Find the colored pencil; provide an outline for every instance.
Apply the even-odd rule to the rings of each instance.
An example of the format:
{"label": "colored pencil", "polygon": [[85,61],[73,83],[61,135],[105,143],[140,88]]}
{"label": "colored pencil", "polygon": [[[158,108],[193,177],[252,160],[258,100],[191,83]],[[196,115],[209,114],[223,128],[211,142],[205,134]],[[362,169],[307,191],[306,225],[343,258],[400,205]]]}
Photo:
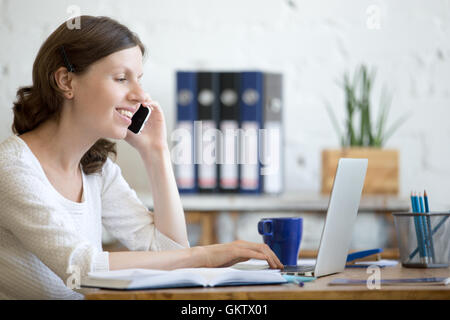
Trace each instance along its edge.
{"label": "colored pencil", "polygon": [[[433,239],[433,234],[431,228],[431,220],[429,215],[427,215],[426,218],[426,224],[428,236],[427,237],[427,241],[432,261],[433,262],[435,262],[435,255]],[[426,192],[426,190],[424,190],[424,198],[425,208],[425,212],[427,213],[431,212],[429,210],[428,196]]]}
{"label": "colored pencil", "polygon": [[[414,216],[413,218],[414,220],[414,224],[416,232],[417,244],[418,252],[421,259],[422,260],[424,256],[423,247],[421,244],[422,242],[420,234],[420,231],[418,217]],[[412,212],[415,213],[417,212],[416,204],[415,200],[415,196],[413,192],[411,192],[411,200]],[[410,256],[410,260],[411,258],[412,260],[417,253],[416,251],[414,255],[412,253]]]}
{"label": "colored pencil", "polygon": [[[415,218],[416,223],[417,221],[416,231],[418,234],[419,245],[421,249],[420,254],[421,259],[423,263],[427,263],[427,252],[425,238],[423,221],[422,220],[422,216],[418,215]],[[416,193],[414,193],[413,198],[415,205],[416,213],[420,213],[420,205],[419,198]]]}
{"label": "colored pencil", "polygon": [[[429,223],[430,216],[427,216],[428,220],[427,222],[428,234],[430,235],[428,239],[430,242],[432,258],[434,263],[436,263],[435,256],[433,240],[433,236],[440,228],[446,221],[450,216],[448,215],[443,217],[435,227],[430,231],[431,227],[431,223]],[[420,246],[418,242],[418,245],[414,251],[409,255],[409,260],[412,260],[418,253],[420,254],[421,247]],[[425,208],[426,212],[429,212],[429,207],[428,196],[425,190],[424,195],[424,200]],[[413,212],[415,212],[415,204],[413,198],[413,193],[411,193],[411,200],[413,208]],[[414,217],[415,221],[415,225],[416,223],[416,217]],[[417,227],[416,230],[417,232]]]}

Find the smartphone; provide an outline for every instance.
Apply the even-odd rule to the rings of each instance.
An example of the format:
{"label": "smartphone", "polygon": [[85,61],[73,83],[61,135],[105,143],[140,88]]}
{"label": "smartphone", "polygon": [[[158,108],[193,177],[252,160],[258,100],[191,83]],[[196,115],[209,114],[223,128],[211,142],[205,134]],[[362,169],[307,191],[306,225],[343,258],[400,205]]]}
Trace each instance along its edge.
{"label": "smartphone", "polygon": [[141,104],[139,108],[133,116],[131,125],[127,128],[131,131],[136,134],[139,134],[143,128],[151,113],[151,109],[142,105]]}

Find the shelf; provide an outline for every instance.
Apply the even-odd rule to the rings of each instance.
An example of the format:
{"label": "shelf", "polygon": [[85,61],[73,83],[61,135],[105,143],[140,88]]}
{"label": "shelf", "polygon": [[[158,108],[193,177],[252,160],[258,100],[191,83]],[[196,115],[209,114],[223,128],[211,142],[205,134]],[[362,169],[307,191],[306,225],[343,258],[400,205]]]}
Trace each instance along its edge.
{"label": "shelf", "polygon": [[[321,194],[288,193],[280,195],[248,195],[210,194],[188,195],[181,195],[181,201],[186,212],[269,212],[273,211],[284,212],[326,212],[328,207],[329,197]],[[360,203],[359,212],[366,212],[387,213],[409,211],[410,205],[408,199],[399,198],[394,196],[363,196]],[[150,193],[138,193],[139,198],[151,210],[153,207],[153,200]]]}

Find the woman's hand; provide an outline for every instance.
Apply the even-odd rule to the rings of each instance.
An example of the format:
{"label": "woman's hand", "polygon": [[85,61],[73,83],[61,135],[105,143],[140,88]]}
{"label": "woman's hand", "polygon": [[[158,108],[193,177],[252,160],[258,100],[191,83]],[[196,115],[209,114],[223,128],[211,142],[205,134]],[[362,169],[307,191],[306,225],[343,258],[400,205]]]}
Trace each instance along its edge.
{"label": "woman's hand", "polygon": [[283,269],[283,265],[273,251],[265,244],[260,244],[241,240],[237,240],[230,243],[210,245],[208,246],[194,247],[203,250],[201,256],[204,260],[204,265],[207,267],[226,267],[251,259],[255,259],[266,260],[268,263],[270,268],[275,269]]}
{"label": "woman's hand", "polygon": [[166,126],[164,116],[161,108],[158,102],[152,100],[149,96],[148,98],[142,105],[151,109],[151,113],[145,125],[140,134],[135,134],[129,130],[128,131],[125,140],[129,143],[141,153],[145,152],[149,150],[162,149],[168,148],[167,139]]}

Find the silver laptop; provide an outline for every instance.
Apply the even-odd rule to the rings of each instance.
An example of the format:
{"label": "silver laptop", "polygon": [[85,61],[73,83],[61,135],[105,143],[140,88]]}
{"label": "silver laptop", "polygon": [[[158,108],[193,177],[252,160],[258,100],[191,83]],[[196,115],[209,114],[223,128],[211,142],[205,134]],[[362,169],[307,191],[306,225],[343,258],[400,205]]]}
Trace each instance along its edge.
{"label": "silver laptop", "polygon": [[329,202],[327,213],[319,247],[316,263],[314,266],[286,266],[281,272],[282,274],[311,276],[318,277],[341,272],[344,270],[355,223],[365,178],[368,163],[368,159],[355,159],[341,158],[339,161]]}

